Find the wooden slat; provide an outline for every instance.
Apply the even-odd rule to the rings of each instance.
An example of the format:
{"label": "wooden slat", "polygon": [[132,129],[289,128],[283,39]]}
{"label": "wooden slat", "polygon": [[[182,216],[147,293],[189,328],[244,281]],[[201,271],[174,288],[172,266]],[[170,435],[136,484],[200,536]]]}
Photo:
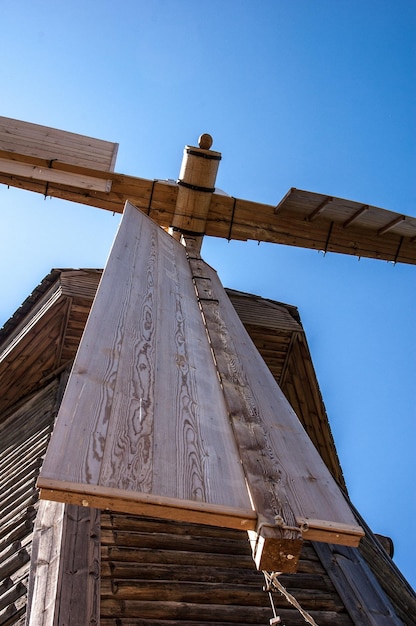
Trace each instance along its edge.
{"label": "wooden slat", "polygon": [[127,205],[120,228],[96,297],[77,356],[38,483],[44,497],[92,506],[167,517],[241,528],[254,527],[256,516],[251,507],[239,458],[195,294],[184,248],[131,205]]}
{"label": "wooden slat", "polygon": [[52,624],[63,626],[93,625],[99,623],[100,567],[99,511],[51,502],[41,502],[34,532],[27,615],[27,626],[48,626]]}
{"label": "wooden slat", "polygon": [[5,174],[9,174],[13,176],[32,178],[38,181],[43,181],[46,183],[53,183],[66,184],[73,187],[86,189],[92,191],[99,191],[108,192],[111,187],[111,182],[109,181],[81,174],[77,175],[70,173],[64,172],[51,168],[42,168],[38,166],[0,158],[0,171]]}

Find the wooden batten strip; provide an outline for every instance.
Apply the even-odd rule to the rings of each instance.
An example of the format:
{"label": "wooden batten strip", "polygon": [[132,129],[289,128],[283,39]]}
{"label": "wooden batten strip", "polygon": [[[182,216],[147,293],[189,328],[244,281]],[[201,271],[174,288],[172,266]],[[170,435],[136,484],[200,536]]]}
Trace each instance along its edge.
{"label": "wooden batten strip", "polygon": [[381,236],[390,231],[398,225],[406,220],[406,216],[405,215],[401,215],[394,219],[386,225],[381,228],[377,231],[377,235]]}
{"label": "wooden batten strip", "polygon": [[232,507],[202,503],[174,498],[155,496],[125,489],[91,486],[84,488],[79,484],[40,478],[37,483],[41,490],[40,499],[75,504],[81,506],[134,514],[183,522],[205,524],[242,530],[255,529],[257,516],[252,509],[239,509]]}
{"label": "wooden batten strip", "polygon": [[83,189],[87,189],[93,191],[109,192],[111,188],[111,180],[103,180],[89,176],[78,175],[61,171],[51,168],[42,168],[28,164],[20,163],[16,161],[8,161],[0,158],[0,171],[5,174],[9,174],[13,176],[32,178],[39,181],[50,182],[56,184],[61,184]]}
{"label": "wooden batten strip", "polygon": [[357,220],[358,220],[360,216],[367,212],[369,209],[369,205],[364,205],[360,208],[350,217],[343,223],[343,228],[347,228],[353,223]]}
{"label": "wooden batten strip", "polygon": [[314,221],[317,217],[321,215],[329,204],[333,201],[332,197],[328,196],[321,202],[317,208],[312,211],[305,219],[306,219],[306,221],[310,222]]}

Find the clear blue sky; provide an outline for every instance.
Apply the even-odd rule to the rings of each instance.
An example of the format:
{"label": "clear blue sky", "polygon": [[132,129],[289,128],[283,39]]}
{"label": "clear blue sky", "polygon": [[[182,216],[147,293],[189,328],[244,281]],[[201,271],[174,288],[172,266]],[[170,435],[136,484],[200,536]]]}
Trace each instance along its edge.
{"label": "clear blue sky", "polygon": [[[195,144],[201,131],[213,134],[215,148],[223,153],[217,185],[231,195],[276,204],[291,186],[338,196],[416,216],[416,3],[412,0],[210,0],[144,1],[72,0],[66,3],[49,0],[2,0],[0,30],[0,114],[121,143],[116,170],[147,178],[177,178],[184,144]],[[411,583],[416,585],[415,548],[416,335],[414,317],[416,301],[416,268],[272,245],[205,240],[203,253],[227,286],[296,305],[300,310],[351,498],[375,532],[392,536],[396,549],[396,562]],[[53,267],[103,267],[119,220],[106,212],[0,186],[0,326]]]}

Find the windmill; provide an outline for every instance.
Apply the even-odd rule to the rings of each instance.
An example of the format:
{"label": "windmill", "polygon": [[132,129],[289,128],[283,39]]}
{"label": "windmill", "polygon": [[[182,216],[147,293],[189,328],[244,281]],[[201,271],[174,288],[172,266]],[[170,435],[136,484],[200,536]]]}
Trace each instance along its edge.
{"label": "windmill", "polygon": [[[39,481],[44,497],[76,504],[246,529],[251,533],[255,563],[262,570],[295,571],[303,538],[357,546],[362,532],[347,504],[299,425],[296,418],[236,319],[214,271],[204,263],[199,253],[204,234],[231,239],[253,239],[414,264],[416,259],[416,219],[366,205],[294,189],[275,207],[229,197],[215,191],[215,178],[221,155],[211,149],[211,138],[203,134],[198,147],[187,146],[178,182],[145,180],[113,173],[117,145],[3,118],[1,124],[0,182],[125,214],[81,345],[47,457]],[[179,424],[184,437],[177,437]]]}

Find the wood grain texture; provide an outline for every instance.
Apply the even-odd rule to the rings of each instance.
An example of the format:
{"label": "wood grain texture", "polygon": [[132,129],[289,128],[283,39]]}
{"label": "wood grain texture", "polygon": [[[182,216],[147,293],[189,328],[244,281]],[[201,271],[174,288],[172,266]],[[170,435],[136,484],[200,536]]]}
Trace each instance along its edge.
{"label": "wood grain texture", "polygon": [[67,626],[91,625],[99,623],[100,573],[100,533],[99,512],[93,509],[43,501],[40,505],[34,532],[30,576],[29,595],[26,622],[28,626]]}
{"label": "wood grain texture", "polygon": [[402,622],[397,615],[388,597],[381,587],[358,549],[336,546],[328,544],[315,543],[314,546],[332,581],[354,622],[363,626],[399,626]]}
{"label": "wood grain texture", "polygon": [[305,538],[357,546],[363,533],[338,487],[244,328],[229,300],[214,270],[200,260],[195,265],[195,273],[205,278],[195,280],[203,283],[201,290],[205,295],[202,305],[213,350],[221,377],[228,408],[252,498],[261,523],[273,524],[276,515],[282,516],[285,526],[295,526],[303,521],[310,522],[310,529],[304,534]]}
{"label": "wood grain texture", "polygon": [[118,144],[44,126],[0,116],[0,144],[1,150],[51,160],[58,160],[70,164],[82,166],[104,171],[113,171],[117,152]]}
{"label": "wood grain texture", "polygon": [[140,512],[141,504],[156,505],[161,516],[166,502],[167,515],[173,508],[202,509],[208,516],[212,505],[213,524],[226,525],[227,511],[234,526],[237,518],[252,520],[255,516],[250,503],[238,453],[227,414],[224,400],[200,313],[184,248],[134,207],[128,204],[94,303],[70,378],[38,484],[49,497],[80,504],[85,500],[104,509],[111,503],[121,510]]}

